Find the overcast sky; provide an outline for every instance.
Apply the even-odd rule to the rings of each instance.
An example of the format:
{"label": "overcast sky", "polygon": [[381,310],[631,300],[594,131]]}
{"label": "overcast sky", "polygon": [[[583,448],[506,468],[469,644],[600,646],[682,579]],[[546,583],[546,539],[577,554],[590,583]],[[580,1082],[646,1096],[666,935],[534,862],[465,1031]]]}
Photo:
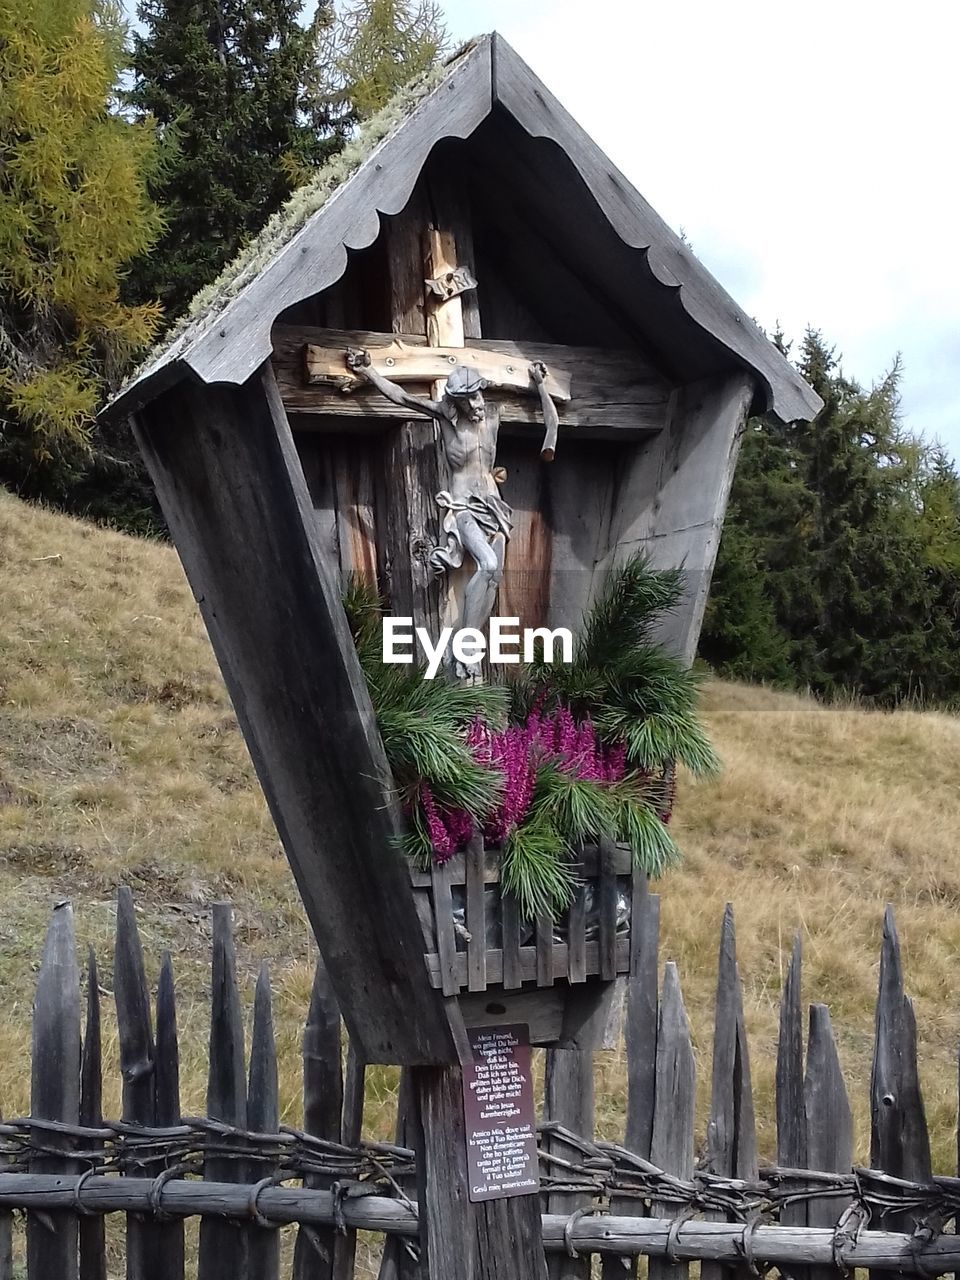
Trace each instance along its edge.
{"label": "overcast sky", "polygon": [[671,226],[683,229],[699,257],[740,304],[769,332],[779,320],[787,334],[800,337],[808,324],[820,329],[843,356],[844,371],[864,384],[879,379],[900,351],[904,417],[909,425],[943,441],[960,460],[960,154],[958,95],[960,47],[960,6],[951,0],[723,0],[646,0],[443,0],[454,39],[498,29]]}

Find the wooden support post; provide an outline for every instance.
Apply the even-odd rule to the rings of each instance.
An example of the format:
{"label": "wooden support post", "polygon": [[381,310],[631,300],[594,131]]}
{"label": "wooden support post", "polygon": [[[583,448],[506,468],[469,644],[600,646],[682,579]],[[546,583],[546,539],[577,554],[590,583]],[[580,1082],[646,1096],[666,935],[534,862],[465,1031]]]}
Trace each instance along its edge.
{"label": "wooden support post", "polygon": [[469,1202],[461,1071],[460,1066],[447,1068],[413,1068],[411,1075],[421,1117],[421,1146],[418,1152],[419,1197],[421,1230],[421,1273],[424,1280],[502,1280],[514,1276],[529,1280],[547,1280],[539,1196],[534,1194],[476,1203]]}
{"label": "wooden support post", "polygon": [[[410,1081],[419,1111],[420,1168],[418,1172],[422,1238],[422,1274],[430,1280],[474,1280],[511,1275],[537,1280],[546,1276],[538,1195],[530,1195],[472,1204],[468,1195],[461,1069],[454,1066],[446,1069],[414,1068]],[[429,226],[423,193],[416,194],[405,212],[390,226],[392,321],[395,332],[425,332],[431,345],[462,346],[466,336],[479,337],[479,316],[473,300],[465,304],[460,296],[443,302],[427,297],[425,280],[451,264],[473,269],[469,219],[447,190],[431,190]],[[440,487],[439,452],[433,440],[433,425],[409,423],[402,428],[414,449],[414,437],[419,433],[417,519],[428,514],[430,543],[436,543],[440,521],[433,496]],[[435,633],[441,620],[438,601],[421,590],[415,608],[432,617],[431,631]],[[449,610],[453,584],[448,581],[445,596]]]}
{"label": "wooden support post", "polygon": [[[391,425],[384,442],[382,489],[378,502],[378,556],[390,610],[396,616],[412,616],[415,626],[424,626],[432,637],[438,633],[442,584],[429,563],[429,553],[437,538],[437,510],[434,496],[441,487],[434,423],[415,419]],[[421,238],[426,209],[421,191],[417,190],[405,209],[388,223],[387,235],[392,332],[426,335],[424,267]]]}
{"label": "wooden support post", "polygon": [[624,478],[618,526],[611,531],[611,546],[623,557],[643,547],[655,567],[672,568],[683,565],[686,580],[684,600],[659,627],[658,638],[689,663],[693,660],[722,529],[724,514],[746,419],[754,393],[754,379],[745,372],[683,386],[675,393],[667,427],[639,448]]}
{"label": "wooden support post", "polygon": [[453,1037],[440,1000],[430,987],[407,865],[396,843],[400,822],[386,760],[340,598],[339,585],[319,559],[313,533],[315,517],[286,417],[268,365],[241,387],[181,384],[152,403],[136,426],[138,440],[205,621],[247,743],[353,1040],[367,1062],[456,1062]]}

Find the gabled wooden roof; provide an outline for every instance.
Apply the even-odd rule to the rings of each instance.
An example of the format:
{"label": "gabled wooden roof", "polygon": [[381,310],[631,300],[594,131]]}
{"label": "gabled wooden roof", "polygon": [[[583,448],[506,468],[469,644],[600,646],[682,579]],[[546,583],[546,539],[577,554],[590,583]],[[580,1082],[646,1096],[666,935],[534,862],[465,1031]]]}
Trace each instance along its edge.
{"label": "gabled wooden roof", "polygon": [[207,383],[242,384],[271,354],[271,325],[288,307],[333,285],[346,270],[349,250],[365,248],[378,238],[382,216],[404,208],[432,148],[444,138],[468,138],[483,125],[502,129],[510,144],[488,162],[550,237],[556,250],[579,265],[675,381],[684,382],[731,367],[748,367],[757,377],[756,411],[770,410],[784,421],[811,418],[821,406],[819,397],[497,33],[476,39],[447,64],[401,95],[347,149],[293,197],[261,234],[195,303],[188,316],[130,379],[109,409],[130,414],[181,378],[194,376]]}

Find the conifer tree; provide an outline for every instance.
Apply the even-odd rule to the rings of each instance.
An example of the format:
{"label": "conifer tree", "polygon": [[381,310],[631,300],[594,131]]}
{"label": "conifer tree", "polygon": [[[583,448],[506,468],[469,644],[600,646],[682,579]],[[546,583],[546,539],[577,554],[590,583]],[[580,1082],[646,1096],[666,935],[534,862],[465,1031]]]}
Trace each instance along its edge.
{"label": "conifer tree", "polygon": [[155,303],[127,307],[118,298],[123,263],[149,248],[160,230],[160,216],[146,195],[146,180],[156,160],[152,128],[127,122],[109,109],[123,54],[123,28],[117,8],[106,0],[7,0],[0,8],[0,479],[27,496],[61,497],[88,463],[93,415],[105,388],[115,383],[131,357],[153,337],[160,313]]}
{"label": "conifer tree", "polygon": [[318,99],[345,113],[345,118],[362,119],[373,114],[385,105],[396,91],[425,71],[435,62],[445,45],[446,35],[440,8],[433,0],[347,0],[338,10],[328,4],[321,47],[323,55],[318,59],[316,89]]}
{"label": "conifer tree", "polygon": [[150,190],[164,210],[167,230],[152,254],[137,261],[130,285],[133,297],[160,297],[168,322],[183,311],[192,296],[209,283],[289,195],[296,179],[339,145],[336,135],[321,137],[317,120],[305,113],[304,86],[314,59],[317,30],[327,18],[323,9],[310,27],[299,24],[302,0],[142,0],[137,10],[143,29],[135,34],[132,64],[135,79],[127,99],[138,115],[154,117],[168,146],[168,161]]}
{"label": "conifer tree", "polygon": [[830,697],[843,689],[887,705],[911,698],[943,702],[960,696],[960,660],[955,636],[960,615],[960,483],[942,451],[930,450],[901,426],[899,410],[899,364],[875,387],[865,390],[841,372],[835,354],[813,330],[803,341],[798,366],[825,402],[814,421],[785,426],[772,419],[759,420],[748,433],[734,485],[703,634],[701,654],[728,675],[795,683]]}

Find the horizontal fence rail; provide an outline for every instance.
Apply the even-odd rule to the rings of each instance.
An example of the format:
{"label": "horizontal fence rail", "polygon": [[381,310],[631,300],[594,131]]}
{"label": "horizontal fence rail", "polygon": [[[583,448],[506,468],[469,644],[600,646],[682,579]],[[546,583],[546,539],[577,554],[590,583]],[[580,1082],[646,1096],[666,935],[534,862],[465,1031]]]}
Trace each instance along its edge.
{"label": "horizontal fence rail", "polygon": [[[416,1127],[408,1080],[401,1076],[396,1143],[363,1140],[364,1064],[346,1044],[335,999],[321,963],[315,975],[303,1038],[303,1127],[280,1124],[270,986],[265,967],[258,977],[248,1061],[229,905],[214,906],[208,1116],[180,1114],[176,996],[171,956],[163,955],[155,1001],[147,981],[132,895],[120,890],[113,966],[124,1112],[120,1121],[103,1119],[100,991],[95,956],[87,955],[87,999],[82,1000],[72,910],[66,902],[54,909],[44,947],[34,1011],[31,1116],[0,1121],[0,1280],[14,1277],[13,1210],[25,1212],[28,1280],[107,1280],[106,1214],[125,1214],[126,1271],[131,1280],[183,1280],[188,1270],[183,1219],[200,1218],[197,1280],[280,1280],[279,1227],[298,1225],[292,1280],[350,1280],[357,1271],[357,1231],[383,1234],[382,1259],[361,1274],[387,1280],[418,1280],[421,1226],[417,1208]],[[915,1019],[904,989],[899,942],[891,909],[884,915],[871,1099],[871,1168],[854,1168],[851,1112],[827,1009],[813,1004],[805,1037],[800,996],[802,952],[796,943],[782,992],[777,1073],[777,1165],[759,1166],[733,912],[728,906],[721,925],[711,1097],[705,1152],[694,1153],[694,1059],[677,969],[669,963],[659,981],[659,900],[644,892],[637,903],[638,963],[623,995],[628,1091],[623,1142],[593,1139],[593,1064],[589,1053],[548,1050],[539,1141],[544,1238],[551,1280],[587,1280],[597,1257],[604,1280],[633,1274],[644,1256],[651,1280],[686,1280],[690,1262],[700,1262],[703,1280],[742,1280],[745,1268],[779,1268],[795,1280],[832,1280],[857,1267],[922,1275],[960,1271],[960,1237],[945,1230],[960,1217],[960,1177],[933,1176],[917,1072]]]}

